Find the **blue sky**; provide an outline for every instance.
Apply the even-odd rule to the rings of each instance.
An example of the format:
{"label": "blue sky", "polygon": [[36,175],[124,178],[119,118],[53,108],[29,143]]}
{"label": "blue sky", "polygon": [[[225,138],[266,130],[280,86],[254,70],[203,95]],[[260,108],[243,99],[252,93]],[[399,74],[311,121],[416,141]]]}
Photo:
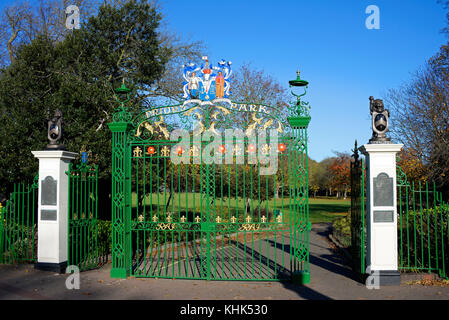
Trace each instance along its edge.
{"label": "blue sky", "polygon": [[[309,129],[309,155],[312,159],[320,161],[326,157],[334,155],[332,151],[350,151],[356,138],[360,144],[367,143],[372,134],[369,110],[369,95],[380,99],[389,88],[397,87],[410,78],[411,74],[426,62],[448,40],[440,31],[445,25],[445,9],[434,0],[373,0],[369,1],[355,0],[336,1],[332,0],[301,1],[297,0],[271,0],[245,1],[241,0],[213,1],[196,1],[162,0],[161,5],[169,28],[190,39],[203,41],[207,49],[205,53],[213,62],[222,58],[233,61],[234,70],[245,62],[251,63],[253,67],[264,70],[284,85],[296,77],[296,70],[300,67],[302,78],[310,82],[307,98],[312,107],[311,113],[312,119]],[[365,26],[367,5],[377,5],[380,10],[380,30],[368,30]]]}
{"label": "blue sky", "polygon": [[[312,107],[311,113],[312,119],[309,129],[309,157],[319,161],[334,155],[332,151],[350,151],[356,138],[360,144],[367,143],[371,135],[369,107],[369,95],[380,99],[389,88],[396,88],[409,78],[429,58],[448,40],[440,31],[445,25],[445,9],[435,0],[346,0],[342,1],[328,0],[303,1],[299,0],[260,0],[256,1],[242,0],[203,1],[159,0],[167,27],[186,38],[203,41],[206,48],[205,53],[213,63],[223,58],[232,61],[234,70],[246,62],[258,69],[262,69],[283,84],[296,77],[296,70],[300,67],[302,78],[310,82],[307,98]],[[367,5],[377,5],[380,9],[380,30],[368,30],[365,26]],[[0,0],[0,8],[15,1]]]}

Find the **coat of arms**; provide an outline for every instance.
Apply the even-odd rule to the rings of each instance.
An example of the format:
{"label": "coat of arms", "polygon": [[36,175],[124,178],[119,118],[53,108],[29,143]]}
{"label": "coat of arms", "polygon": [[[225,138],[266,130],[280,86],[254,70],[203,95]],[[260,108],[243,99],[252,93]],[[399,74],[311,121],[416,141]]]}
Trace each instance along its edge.
{"label": "coat of arms", "polygon": [[185,80],[183,84],[184,94],[183,98],[187,100],[213,101],[219,99],[228,99],[230,94],[230,82],[229,80],[232,72],[231,67],[232,62],[226,62],[225,60],[221,60],[216,67],[210,64],[209,65],[208,57],[206,56],[202,58],[205,62],[201,67],[193,63],[190,63],[184,66],[184,71],[183,75]]}

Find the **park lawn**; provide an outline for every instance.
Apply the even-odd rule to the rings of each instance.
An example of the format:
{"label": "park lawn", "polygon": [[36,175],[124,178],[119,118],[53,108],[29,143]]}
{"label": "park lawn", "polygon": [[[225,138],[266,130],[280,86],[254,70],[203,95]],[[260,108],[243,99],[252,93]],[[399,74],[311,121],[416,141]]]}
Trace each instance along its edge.
{"label": "park lawn", "polygon": [[[322,199],[309,198],[309,218],[312,223],[332,222],[336,218],[343,216],[349,211],[350,205],[350,200]],[[187,209],[196,212],[200,211],[201,205],[201,195],[198,193],[185,193],[179,194],[175,193],[167,211],[174,212],[183,212]],[[244,211],[244,203],[242,199],[238,201],[234,198],[224,198],[222,202],[220,198],[215,200],[215,215],[221,215],[226,218],[231,211],[231,215],[242,215]],[[261,208],[267,208],[271,211],[275,209],[280,210],[284,216],[284,221],[288,221],[290,212],[289,208],[290,202],[290,198],[280,198],[276,199],[272,199],[267,202],[261,202]],[[169,197],[168,193],[162,193],[158,194],[154,193],[145,197],[145,206],[149,206],[153,205],[154,210],[159,207],[160,212],[164,212],[165,205]],[[259,201],[254,199],[251,204],[252,209],[259,207]],[[132,193],[133,208],[136,207],[137,200],[136,194]]]}
{"label": "park lawn", "polygon": [[323,199],[319,199],[309,198],[309,217],[312,223],[332,222],[336,218],[343,216],[349,212],[351,200]]}

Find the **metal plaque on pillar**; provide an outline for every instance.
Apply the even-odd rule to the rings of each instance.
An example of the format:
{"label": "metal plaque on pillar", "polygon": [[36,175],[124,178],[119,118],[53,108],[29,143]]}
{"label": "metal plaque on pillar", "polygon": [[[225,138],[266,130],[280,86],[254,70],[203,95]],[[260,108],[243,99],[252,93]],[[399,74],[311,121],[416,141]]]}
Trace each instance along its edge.
{"label": "metal plaque on pillar", "polygon": [[373,221],[376,223],[381,223],[383,222],[390,223],[394,222],[394,211],[374,211],[373,214]]}
{"label": "metal plaque on pillar", "polygon": [[57,210],[41,210],[41,221],[57,221]]}
{"label": "metal plaque on pillar", "polygon": [[41,186],[42,190],[41,195],[41,205],[56,205],[57,203],[57,180],[53,179],[54,178],[50,176],[46,176],[45,179],[41,181]]}
{"label": "metal plaque on pillar", "polygon": [[393,178],[389,177],[387,173],[381,173],[373,179],[374,199],[374,206],[393,206]]}

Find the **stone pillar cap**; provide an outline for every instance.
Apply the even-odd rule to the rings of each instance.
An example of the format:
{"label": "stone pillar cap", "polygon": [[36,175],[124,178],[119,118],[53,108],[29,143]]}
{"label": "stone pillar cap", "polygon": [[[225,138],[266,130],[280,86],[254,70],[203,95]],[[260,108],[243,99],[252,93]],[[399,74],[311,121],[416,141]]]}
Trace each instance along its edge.
{"label": "stone pillar cap", "polygon": [[366,155],[367,153],[374,152],[400,152],[403,147],[403,144],[365,144],[359,148],[360,152],[361,152]]}
{"label": "stone pillar cap", "polygon": [[41,151],[32,151],[32,153],[35,157],[40,159],[43,158],[52,158],[69,159],[73,160],[74,159],[78,156],[78,153],[61,150],[54,150],[56,151],[50,150],[45,150]]}

